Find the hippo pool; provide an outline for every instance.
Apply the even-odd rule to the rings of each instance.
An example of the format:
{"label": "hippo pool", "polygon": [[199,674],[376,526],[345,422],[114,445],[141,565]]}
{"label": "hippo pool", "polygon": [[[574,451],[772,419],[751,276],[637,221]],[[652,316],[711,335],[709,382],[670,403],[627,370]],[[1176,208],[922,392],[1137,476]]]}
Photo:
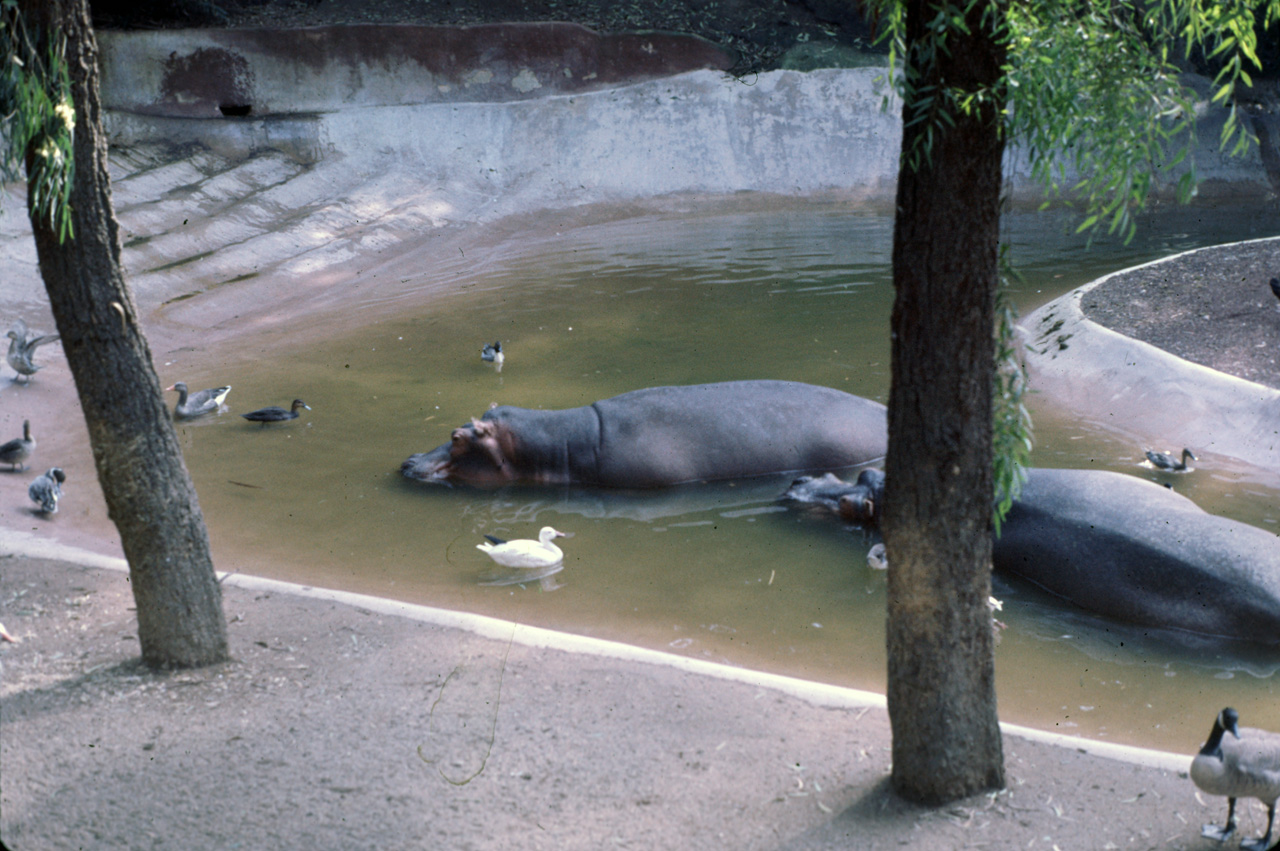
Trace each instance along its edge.
{"label": "hippo pool", "polygon": [[[175,368],[192,388],[233,385],[226,414],[178,426],[221,568],[482,614],[840,685],[884,691],[884,576],[867,568],[868,539],[833,519],[778,504],[788,476],[644,493],[511,487],[485,490],[410,482],[398,473],[404,458],[447,442],[450,432],[495,404],[565,409],[647,386],[767,378],[822,384],[885,403],[888,393],[891,220],[885,215],[814,205],[780,211],[645,217],[510,241],[426,293],[405,292],[392,307],[356,296],[343,310],[370,318],[343,335],[307,333],[187,354]],[[996,580],[1006,625],[996,656],[1001,718],[1043,729],[1185,752],[1199,744],[1205,720],[1228,703],[1250,718],[1273,717],[1280,692],[1280,653],[1147,632],[1087,615],[1028,587]],[[1089,248],[1054,214],[1012,214],[1004,232],[1025,278],[1013,292],[1022,312],[1110,271],[1190,248],[1272,234],[1264,216],[1197,209],[1149,215],[1133,244],[1101,239]],[[1144,447],[1123,441],[1114,429],[1045,413],[1038,420],[1035,466],[1104,468],[1160,481],[1158,473],[1138,466]],[[1169,481],[1204,508],[1269,530],[1280,530],[1280,482],[1207,467]],[[507,538],[535,537],[543,524],[569,532],[563,571],[538,583],[492,584],[493,566],[476,548],[485,533]],[[312,406],[297,422],[265,429],[243,423],[238,413],[298,396]],[[481,346],[499,339],[507,356],[500,371],[480,358]]]}

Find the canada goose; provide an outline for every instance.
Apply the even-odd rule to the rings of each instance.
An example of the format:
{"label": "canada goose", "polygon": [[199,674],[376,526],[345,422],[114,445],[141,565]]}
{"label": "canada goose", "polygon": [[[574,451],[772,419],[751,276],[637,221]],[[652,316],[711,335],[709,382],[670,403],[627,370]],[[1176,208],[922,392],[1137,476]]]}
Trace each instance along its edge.
{"label": "canada goose", "polygon": [[62,494],[60,485],[65,481],[65,474],[61,468],[53,467],[31,482],[28,490],[29,498],[39,506],[38,511],[45,514],[55,514],[58,510],[58,502]]}
{"label": "canada goose", "polygon": [[177,382],[166,389],[166,391],[177,391],[180,395],[174,411],[175,418],[186,419],[197,417],[218,410],[231,389],[230,385],[217,388],[207,389],[198,391],[188,396],[188,386],[183,382]]}
{"label": "canada goose", "polygon": [[0,446],[0,463],[6,463],[11,465],[11,469],[25,469],[24,463],[31,455],[36,445],[36,441],[31,437],[31,433],[29,420],[24,420],[23,427],[23,436],[9,441]]}
{"label": "canada goose", "polygon": [[1154,467],[1165,470],[1181,472],[1193,469],[1187,466],[1187,460],[1198,460],[1189,449],[1183,448],[1180,461],[1175,461],[1171,454],[1149,450],[1145,451],[1146,458]]}
{"label": "canada goose", "polygon": [[551,526],[541,528],[537,541],[525,539],[507,541],[488,535],[483,536],[488,540],[476,546],[497,563],[506,567],[531,569],[552,566],[560,563],[563,559],[563,551],[551,541],[557,537],[568,537],[568,533],[558,531]]}
{"label": "canada goose", "polygon": [[[1229,808],[1226,826],[1221,828],[1213,824],[1202,825],[1202,835],[1221,841],[1228,839],[1239,826],[1235,811],[1237,798],[1256,798],[1268,805],[1268,821],[1265,834],[1259,840],[1241,840],[1240,847],[1246,851],[1261,851],[1268,848],[1274,821],[1276,802],[1280,795],[1280,734],[1254,728],[1239,728],[1237,711],[1229,707],[1223,709],[1216,718],[1209,737],[1192,762],[1190,774],[1195,785],[1206,793],[1228,797]],[[1225,738],[1225,732],[1231,732],[1232,738]]]}
{"label": "canada goose", "polygon": [[7,363],[21,376],[25,376],[28,380],[41,367],[34,364],[33,359],[36,349],[41,345],[61,339],[59,334],[41,335],[32,335],[24,322],[20,319],[15,321],[7,335],[11,339],[7,355]]}
{"label": "canada goose", "polygon": [[284,421],[298,418],[298,408],[312,409],[300,399],[295,399],[288,411],[275,405],[240,415],[248,420],[262,423],[265,427],[266,423]]}

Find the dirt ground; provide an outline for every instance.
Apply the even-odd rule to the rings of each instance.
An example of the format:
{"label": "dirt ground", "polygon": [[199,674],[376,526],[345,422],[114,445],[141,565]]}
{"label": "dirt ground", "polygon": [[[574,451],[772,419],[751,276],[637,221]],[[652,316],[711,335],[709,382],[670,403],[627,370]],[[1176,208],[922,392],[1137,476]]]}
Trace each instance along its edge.
{"label": "dirt ground", "polygon": [[[587,848],[871,849],[918,845],[941,848],[1036,849],[1213,849],[1220,844],[1200,837],[1200,824],[1225,818],[1225,801],[1198,794],[1184,772],[1140,766],[1010,736],[1004,741],[1008,789],[932,810],[903,803],[888,788],[890,730],[882,708],[824,706],[769,688],[642,662],[526,646],[318,598],[223,585],[233,661],[199,671],[153,672],[140,667],[127,574],[62,561],[0,556],[0,618],[21,643],[0,645],[0,838],[12,850],[76,848],[566,849]],[[738,50],[745,68],[772,67],[789,47],[810,37],[860,38],[809,3],[691,3],[703,23],[660,18],[667,4],[586,4],[542,2],[442,3],[409,0],[240,2],[216,6],[235,23],[327,23],[357,19],[459,24],[495,20],[570,19],[607,29],[662,28],[696,32]],[[1171,309],[1137,276],[1085,304],[1090,316],[1182,355],[1253,380],[1274,382],[1280,313],[1265,286],[1280,261],[1274,242],[1243,271],[1231,252],[1183,263],[1209,307],[1188,309],[1186,324],[1164,322]],[[1243,835],[1258,835],[1267,816],[1255,801],[1241,802]],[[1171,289],[1160,297],[1185,303],[1185,291]],[[1184,280],[1167,265],[1158,280]]]}
{"label": "dirt ground", "polygon": [[1126,272],[1088,293],[1081,302],[1084,313],[1090,319],[1127,336],[1134,337],[1183,358],[1241,378],[1280,390],[1280,302],[1269,288],[1269,280],[1280,276],[1280,240],[1268,240],[1244,245],[1207,249],[1179,259],[1176,263],[1156,263]]}
{"label": "dirt ground", "polygon": [[[0,648],[0,752],[0,835],[11,850],[80,848],[561,849],[593,848],[862,849],[902,847],[1021,849],[1210,849],[1218,844],[1199,837],[1200,823],[1225,817],[1225,801],[1200,796],[1182,772],[1143,767],[1006,736],[1007,789],[933,810],[905,804],[888,790],[890,728],[882,708],[825,708],[769,688],[687,673],[670,667],[524,646],[314,598],[223,586],[234,661],[206,669],[159,674],[140,667],[126,573],[12,556],[0,562],[0,605],[7,627],[23,643]],[[1266,812],[1246,803],[1243,829],[1260,833]]]}

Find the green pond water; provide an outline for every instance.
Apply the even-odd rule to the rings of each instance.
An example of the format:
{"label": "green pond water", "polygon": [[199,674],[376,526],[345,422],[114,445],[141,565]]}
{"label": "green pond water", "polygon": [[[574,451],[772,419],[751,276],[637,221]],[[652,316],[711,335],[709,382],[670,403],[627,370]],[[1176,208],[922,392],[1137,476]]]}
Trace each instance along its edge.
{"label": "green pond water", "polygon": [[[343,308],[366,321],[346,337],[295,331],[291,336],[201,353],[185,362],[183,379],[194,388],[232,383],[231,412],[179,428],[220,568],[484,614],[741,666],[883,692],[885,576],[866,567],[867,537],[833,518],[777,504],[791,477],[637,494],[522,488],[486,491],[408,483],[397,472],[403,458],[446,442],[451,430],[494,404],[568,408],[645,386],[760,378],[805,380],[886,402],[888,390],[891,219],[827,205],[777,211],[640,218],[507,242],[475,253],[474,264],[461,274],[454,257],[445,281],[424,272],[421,290],[396,293],[392,305],[371,291]],[[1007,626],[996,652],[1001,719],[1052,730],[1191,753],[1222,706],[1234,705],[1251,724],[1280,723],[1279,654],[1181,642],[1091,617],[1025,587],[996,580]],[[1055,214],[1012,214],[1004,232],[1025,278],[1014,294],[1023,311],[1110,271],[1189,248],[1278,233],[1274,213],[1183,209],[1149,216],[1132,245],[1104,239],[1087,248]],[[1155,477],[1137,465],[1142,450],[1084,422],[1045,416],[1037,433],[1036,466],[1091,466]],[[493,586],[494,565],[475,548],[484,534],[533,538],[542,524],[570,531],[563,571],[544,582]],[[1214,511],[1274,529],[1280,521],[1280,486],[1207,470],[1183,477],[1179,490]],[[297,395],[314,408],[287,426],[259,428],[236,415],[269,404],[287,405]],[[500,373],[478,358],[482,344],[501,339],[508,358]]]}

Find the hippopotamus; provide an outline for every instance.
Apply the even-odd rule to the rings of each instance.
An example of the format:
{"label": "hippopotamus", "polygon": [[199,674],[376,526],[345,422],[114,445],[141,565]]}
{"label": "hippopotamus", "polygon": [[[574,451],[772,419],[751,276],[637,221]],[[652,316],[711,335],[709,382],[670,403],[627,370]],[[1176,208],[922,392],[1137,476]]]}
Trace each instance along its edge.
{"label": "hippopotamus", "polygon": [[805,476],[795,479],[781,499],[804,503],[814,503],[823,505],[840,515],[844,520],[866,526],[877,526],[883,502],[885,476],[881,470],[874,468],[861,470],[854,484],[847,482],[828,472],[821,477]]}
{"label": "hippopotamus", "polygon": [[610,488],[652,488],[780,473],[853,467],[883,457],[888,444],[885,406],[835,389],[789,381],[757,380],[642,389],[569,410],[541,410],[500,406],[452,432],[451,441],[431,451],[410,456],[400,467],[405,477],[429,481],[458,481],[484,485],[515,483],[582,485]]}
{"label": "hippopotamus", "polygon": [[[1030,469],[1022,492],[1003,521],[1001,534],[993,539],[993,566],[998,572],[1025,580],[1086,610],[1124,622],[1268,644],[1280,644],[1280,538],[1275,533],[1204,512],[1190,500],[1158,484],[1119,473],[1091,470]],[[885,480],[879,470],[867,469],[853,485],[832,475],[797,478],[783,498],[826,505],[847,520],[872,526],[878,520]]]}
{"label": "hippopotamus", "polygon": [[1280,644],[1280,538],[1275,533],[1203,511],[1190,500],[1156,483],[1119,473],[1092,470],[1032,469],[1021,493],[1005,519],[1001,535],[993,544],[994,569],[1026,580],[1082,608],[1124,622],[1268,644]]}

